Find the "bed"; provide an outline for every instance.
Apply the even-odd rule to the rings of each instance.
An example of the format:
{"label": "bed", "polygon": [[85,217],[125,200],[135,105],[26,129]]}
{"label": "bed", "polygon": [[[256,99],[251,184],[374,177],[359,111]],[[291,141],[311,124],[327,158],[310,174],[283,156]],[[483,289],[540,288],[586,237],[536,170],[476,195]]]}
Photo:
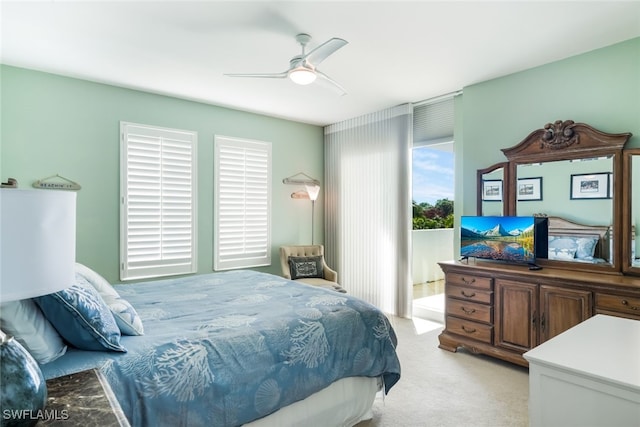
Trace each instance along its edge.
{"label": "bed", "polygon": [[[109,298],[129,304],[129,308],[114,310],[114,304],[109,305],[120,328],[122,315],[128,316],[128,326],[117,336],[103,335],[105,349],[81,350],[68,343],[75,337],[65,337],[66,350],[62,356],[40,366],[46,379],[97,367],[104,374],[132,426],[213,426],[352,425],[371,416],[371,406],[378,391],[388,392],[400,378],[400,364],[395,351],[397,340],[393,329],[386,316],[373,306],[355,297],[292,281],[273,275],[246,270],[240,270],[114,286],[92,283],[100,279],[88,280],[108,304]],[[63,337],[67,327],[55,324],[56,315],[48,307],[52,302],[38,299],[37,304]]]}
{"label": "bed", "polygon": [[589,225],[581,224],[558,217],[549,216],[548,235],[549,242],[548,251],[548,258],[554,260],[589,263],[598,264],[611,262],[611,226]]}

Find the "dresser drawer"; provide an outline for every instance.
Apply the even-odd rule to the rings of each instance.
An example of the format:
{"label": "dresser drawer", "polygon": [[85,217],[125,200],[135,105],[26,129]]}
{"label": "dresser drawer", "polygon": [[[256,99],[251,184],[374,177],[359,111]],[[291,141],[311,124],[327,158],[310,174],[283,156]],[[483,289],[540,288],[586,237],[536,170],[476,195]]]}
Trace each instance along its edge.
{"label": "dresser drawer", "polygon": [[447,314],[471,320],[487,323],[492,323],[493,319],[493,309],[491,306],[452,298],[447,298],[446,306],[447,308]]}
{"label": "dresser drawer", "polygon": [[446,328],[449,333],[460,335],[490,344],[493,342],[493,327],[489,325],[462,319],[450,316],[447,316],[446,321]]}
{"label": "dresser drawer", "polygon": [[446,275],[446,283],[449,284],[468,287],[468,286],[478,288],[484,289],[491,290],[492,288],[493,279],[488,277],[484,277],[472,275],[467,275],[455,273],[450,273]]}
{"label": "dresser drawer", "polygon": [[493,291],[474,288],[472,287],[461,286],[451,285],[448,281],[445,286],[445,292],[446,296],[459,299],[488,304],[491,304],[492,302]]}
{"label": "dresser drawer", "polygon": [[612,311],[600,309],[596,309],[594,314],[600,314],[630,319],[635,320],[640,320],[640,313],[635,314],[623,313],[622,313],[618,311]]}
{"label": "dresser drawer", "polygon": [[631,297],[608,294],[600,293],[596,293],[595,301],[596,309],[613,311],[640,316],[640,297]]}

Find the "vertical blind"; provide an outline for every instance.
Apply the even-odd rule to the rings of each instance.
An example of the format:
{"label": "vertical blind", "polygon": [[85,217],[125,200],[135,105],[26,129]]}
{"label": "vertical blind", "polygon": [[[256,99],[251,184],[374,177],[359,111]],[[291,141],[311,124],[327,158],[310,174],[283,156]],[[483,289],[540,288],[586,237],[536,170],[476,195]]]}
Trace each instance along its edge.
{"label": "vertical blind", "polygon": [[214,270],[220,270],[270,265],[271,261],[271,143],[219,136],[215,136],[215,168],[214,177],[215,197],[214,220]]}
{"label": "vertical blind", "polygon": [[412,106],[407,104],[327,126],[325,131],[325,239],[327,263],[338,270],[341,284],[350,293],[378,307],[388,313],[404,317],[411,317],[411,250],[410,231],[411,227],[410,170],[412,123]]}
{"label": "vertical blind", "polygon": [[162,128],[121,122],[121,259],[120,278],[124,280],[191,273],[197,272],[196,239],[196,160],[197,132]]}

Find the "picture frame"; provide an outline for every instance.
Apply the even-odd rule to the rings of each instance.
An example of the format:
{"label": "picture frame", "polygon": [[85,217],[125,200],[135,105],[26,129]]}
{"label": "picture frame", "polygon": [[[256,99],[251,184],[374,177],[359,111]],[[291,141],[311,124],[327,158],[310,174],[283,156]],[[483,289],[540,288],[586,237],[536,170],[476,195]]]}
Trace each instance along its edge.
{"label": "picture frame", "polygon": [[482,201],[502,201],[503,197],[503,180],[482,180]]}
{"label": "picture frame", "polygon": [[517,201],[539,201],[543,200],[542,189],[542,177],[532,177],[530,178],[519,178],[517,185]]}
{"label": "picture frame", "polygon": [[602,173],[580,174],[571,174],[570,197],[571,200],[586,199],[606,199],[611,198],[610,181],[610,172],[600,172]]}

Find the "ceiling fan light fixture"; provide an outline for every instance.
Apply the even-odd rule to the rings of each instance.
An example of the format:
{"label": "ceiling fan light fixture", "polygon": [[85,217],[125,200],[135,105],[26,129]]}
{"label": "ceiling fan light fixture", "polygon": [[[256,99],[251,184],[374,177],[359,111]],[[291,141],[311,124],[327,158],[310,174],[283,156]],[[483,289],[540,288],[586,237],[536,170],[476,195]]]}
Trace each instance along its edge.
{"label": "ceiling fan light fixture", "polygon": [[295,83],[301,85],[307,85],[313,83],[317,77],[315,72],[312,70],[303,66],[300,66],[295,68],[290,71],[288,77]]}

